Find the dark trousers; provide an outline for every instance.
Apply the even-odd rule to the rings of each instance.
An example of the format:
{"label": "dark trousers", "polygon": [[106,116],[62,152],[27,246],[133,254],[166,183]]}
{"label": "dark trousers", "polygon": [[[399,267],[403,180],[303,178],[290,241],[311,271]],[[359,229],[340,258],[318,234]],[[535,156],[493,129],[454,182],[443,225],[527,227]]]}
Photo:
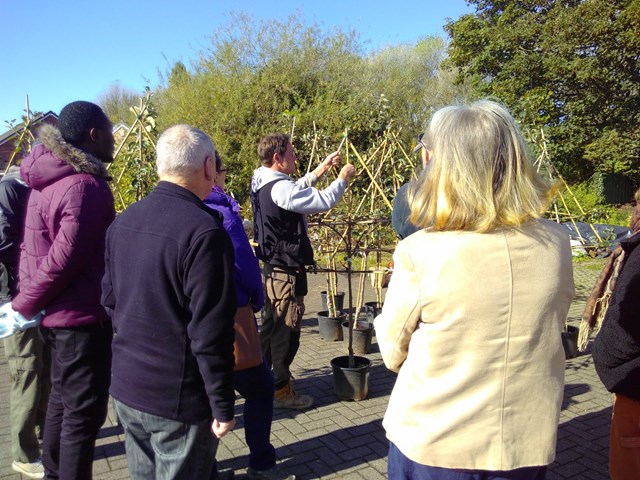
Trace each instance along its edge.
{"label": "dark trousers", "polygon": [[51,348],[51,388],[43,441],[43,462],[45,469],[45,478],[52,480],[82,480],[91,479],[96,437],[106,418],[108,405],[111,364],[111,349],[112,331],[111,322],[71,328],[41,328],[45,341]]}
{"label": "dark trousers", "polygon": [[270,441],[271,426],[273,413],[274,381],[266,362],[259,366],[234,372],[234,388],[245,400],[243,415],[246,441],[249,448],[249,466],[256,470],[266,470],[272,468],[276,462],[275,450]]}
{"label": "dark trousers", "polygon": [[420,464],[411,460],[407,457],[391,442],[388,457],[388,478],[396,480],[544,480],[546,475],[547,466],[521,468],[507,471],[495,471],[475,470],[453,469],[436,467]]}
{"label": "dark trousers", "polygon": [[262,324],[260,330],[260,337],[263,354],[268,365],[272,367],[275,380],[275,390],[281,389],[288,384],[291,376],[290,367],[300,346],[300,332],[302,317],[304,310],[304,297],[307,292],[307,280],[305,271],[291,271],[265,264],[264,270],[265,288],[265,305],[262,312]]}

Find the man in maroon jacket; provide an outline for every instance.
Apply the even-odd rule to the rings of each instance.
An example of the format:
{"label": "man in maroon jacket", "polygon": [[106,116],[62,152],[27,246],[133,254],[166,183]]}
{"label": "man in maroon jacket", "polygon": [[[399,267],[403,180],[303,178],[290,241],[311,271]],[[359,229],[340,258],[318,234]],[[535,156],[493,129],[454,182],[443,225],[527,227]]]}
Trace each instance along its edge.
{"label": "man in maroon jacket", "polygon": [[45,124],[39,131],[39,142],[21,163],[21,176],[32,189],[27,208],[19,272],[19,292],[12,301],[12,308],[29,320],[43,310],[47,312],[40,323],[44,339],[52,350],[51,380],[52,384],[43,440],[43,462],[47,479],[91,479],[96,436],[106,417],[110,374],[112,329],[110,320],[100,303],[101,279],[104,272],[104,254],[105,232],[115,216],[113,197],[106,182],[109,177],[103,162],[112,162],[114,143],[111,123],[99,106],[79,100],[65,106],[60,113],[57,128]]}

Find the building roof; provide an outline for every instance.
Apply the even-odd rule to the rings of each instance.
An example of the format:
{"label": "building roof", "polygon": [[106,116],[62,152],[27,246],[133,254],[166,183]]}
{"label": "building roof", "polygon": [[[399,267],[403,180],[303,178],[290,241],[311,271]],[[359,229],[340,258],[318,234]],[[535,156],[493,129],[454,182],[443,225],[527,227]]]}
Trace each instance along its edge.
{"label": "building roof", "polygon": [[[0,145],[1,145],[14,138],[20,134],[24,128],[24,124],[19,124],[15,129],[11,129],[6,132],[0,136]],[[52,111],[48,111],[37,116],[32,119],[31,122],[32,124],[39,123],[52,116],[57,119],[59,116]]]}

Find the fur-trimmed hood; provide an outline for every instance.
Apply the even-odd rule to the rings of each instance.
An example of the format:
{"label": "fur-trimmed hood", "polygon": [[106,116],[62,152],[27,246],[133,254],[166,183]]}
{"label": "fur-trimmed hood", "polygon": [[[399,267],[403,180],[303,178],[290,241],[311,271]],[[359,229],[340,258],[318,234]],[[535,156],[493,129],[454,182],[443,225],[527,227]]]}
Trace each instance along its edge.
{"label": "fur-trimmed hood", "polygon": [[22,177],[30,187],[39,190],[62,178],[75,173],[86,173],[107,180],[111,179],[104,164],[96,157],[73,146],[65,141],[57,128],[50,125],[44,125],[39,129],[38,136],[39,143],[33,149],[30,155],[22,161],[20,173]]}

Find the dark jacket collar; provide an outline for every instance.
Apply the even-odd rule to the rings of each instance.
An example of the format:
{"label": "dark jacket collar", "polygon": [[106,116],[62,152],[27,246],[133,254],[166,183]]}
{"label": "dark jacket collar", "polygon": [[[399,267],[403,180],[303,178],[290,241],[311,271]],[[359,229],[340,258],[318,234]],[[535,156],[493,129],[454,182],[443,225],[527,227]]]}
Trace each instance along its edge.
{"label": "dark jacket collar", "polygon": [[205,211],[221,221],[222,221],[222,215],[216,211],[206,207],[202,201],[191,191],[177,184],[167,181],[160,180],[156,186],[152,193],[177,197],[183,200],[187,201],[196,205],[201,209]]}

